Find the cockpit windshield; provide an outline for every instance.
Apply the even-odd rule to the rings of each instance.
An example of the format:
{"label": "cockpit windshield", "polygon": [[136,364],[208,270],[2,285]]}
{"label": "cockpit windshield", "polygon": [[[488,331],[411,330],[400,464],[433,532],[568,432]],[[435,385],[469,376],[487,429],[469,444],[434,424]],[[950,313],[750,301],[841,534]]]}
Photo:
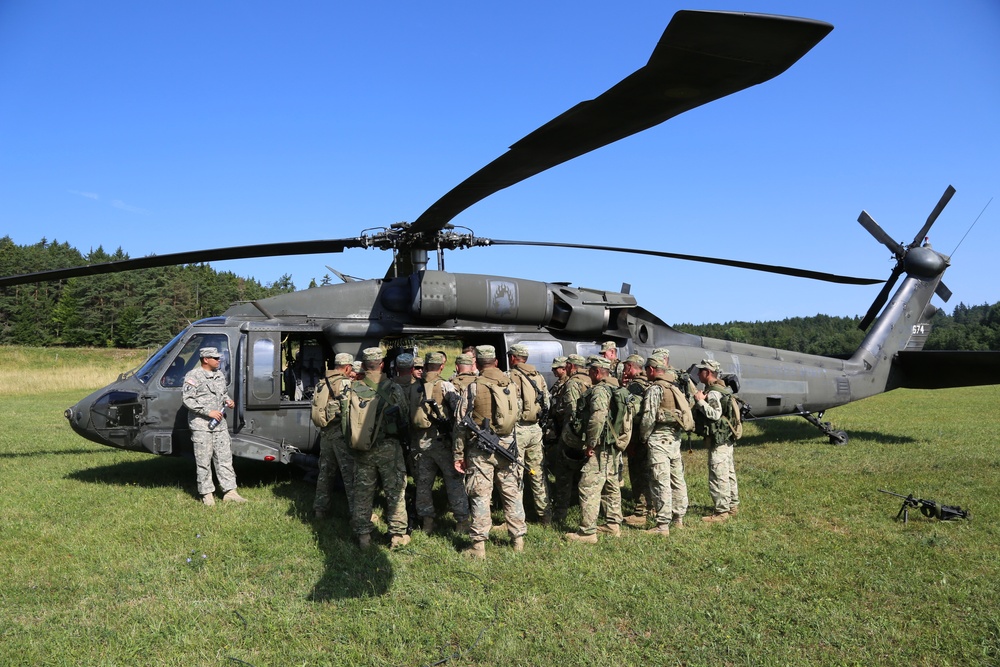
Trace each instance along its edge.
{"label": "cockpit windshield", "polygon": [[185,331],[182,331],[158,351],[151,356],[140,368],[135,371],[135,375],[141,383],[146,384],[154,372],[163,360],[176,346],[183,335]]}

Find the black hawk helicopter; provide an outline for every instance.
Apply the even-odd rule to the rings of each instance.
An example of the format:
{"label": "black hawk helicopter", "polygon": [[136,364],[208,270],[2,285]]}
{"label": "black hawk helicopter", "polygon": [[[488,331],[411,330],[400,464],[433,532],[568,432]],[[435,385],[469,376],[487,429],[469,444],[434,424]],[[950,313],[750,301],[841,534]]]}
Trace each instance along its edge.
{"label": "black hawk helicopter", "polygon": [[[859,222],[893,253],[897,264],[860,325],[869,331],[857,351],[846,360],[694,336],[674,329],[639,305],[625,286],[618,292],[499,276],[449,273],[444,270],[443,251],[494,245],[528,245],[596,249],[702,262],[846,284],[871,284],[883,282],[780,266],[633,248],[491,239],[457,231],[451,222],[462,211],[496,192],[578,156],[654,126],[681,113],[775,77],[789,68],[834,28],[826,22],[799,18],[726,12],[680,11],[672,18],[647,64],[596,98],[578,104],[512,145],[508,151],[447,193],[411,223],[398,223],[349,238],[230,247],[170,254],[0,278],[0,287],[161,266],[257,257],[341,252],[359,247],[391,250],[394,259],[385,277],[314,288],[235,305],[221,315],[194,322],[141,365],[64,412],[73,429],[87,439],[114,447],[165,455],[191,451],[181,393],[182,377],[197,364],[200,347],[217,346],[236,406],[230,423],[234,455],[263,461],[303,462],[318,451],[318,432],[310,419],[310,393],[334,354],[381,345],[391,357],[405,350],[492,344],[500,357],[515,342],[528,346],[532,363],[546,370],[557,355],[596,353],[602,341],[614,340],[622,354],[648,355],[655,347],[668,347],[673,365],[684,368],[708,356],[737,377],[751,418],[800,414],[818,427],[835,443],[847,442],[847,434],[820,420],[825,410],[899,387],[932,388],[994,383],[998,364],[993,354],[923,352],[935,293],[946,301],[951,294],[941,281],[951,259],[921,242],[955,191],[950,185],[910,244],[896,242],[865,212]],[[437,270],[427,268],[431,251],[437,253]]]}

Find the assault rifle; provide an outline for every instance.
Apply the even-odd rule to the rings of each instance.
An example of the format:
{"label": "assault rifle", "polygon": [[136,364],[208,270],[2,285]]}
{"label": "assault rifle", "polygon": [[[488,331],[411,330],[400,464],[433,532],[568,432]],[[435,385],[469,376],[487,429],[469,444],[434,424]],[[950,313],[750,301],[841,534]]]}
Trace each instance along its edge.
{"label": "assault rifle", "polygon": [[518,458],[516,444],[509,450],[500,442],[500,438],[489,430],[489,419],[484,419],[482,427],[476,425],[470,413],[467,413],[460,423],[469,429],[473,435],[475,444],[484,451],[490,454],[496,454],[504,458],[514,465],[519,467],[531,475],[537,474],[534,470],[524,465]]}
{"label": "assault rifle", "polygon": [[902,516],[904,524],[908,522],[908,513],[911,508],[920,510],[921,514],[928,518],[934,518],[945,521],[971,518],[971,512],[958,506],[949,506],[940,504],[935,501],[915,498],[912,493],[906,496],[879,488],[878,491],[904,499],[900,510],[896,517],[897,522]]}

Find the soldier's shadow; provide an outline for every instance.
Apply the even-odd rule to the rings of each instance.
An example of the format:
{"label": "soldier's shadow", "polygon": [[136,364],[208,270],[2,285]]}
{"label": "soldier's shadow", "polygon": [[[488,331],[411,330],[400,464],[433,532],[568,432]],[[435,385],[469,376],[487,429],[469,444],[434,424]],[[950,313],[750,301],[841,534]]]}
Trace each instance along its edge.
{"label": "soldier's shadow", "polygon": [[394,571],[388,558],[385,545],[380,544],[383,537],[377,529],[372,535],[372,547],[363,551],[358,547],[349,524],[346,499],[341,492],[333,494],[330,518],[318,520],[313,517],[314,485],[300,480],[292,480],[274,487],[275,494],[290,501],[289,515],[296,517],[312,529],[317,546],[324,556],[324,571],[306,598],[312,601],[323,602],[337,599],[381,596],[388,592],[394,579]]}

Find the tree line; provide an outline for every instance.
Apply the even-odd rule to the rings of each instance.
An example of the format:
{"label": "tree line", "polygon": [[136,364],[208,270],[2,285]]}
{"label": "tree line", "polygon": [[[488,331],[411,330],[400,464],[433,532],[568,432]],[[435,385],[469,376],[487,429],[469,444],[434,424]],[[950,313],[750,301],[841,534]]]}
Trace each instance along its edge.
{"label": "tree line", "polygon": [[[0,344],[38,346],[157,347],[167,342],[192,321],[224,312],[234,302],[258,299],[296,290],[289,274],[266,286],[252,278],[240,277],[231,272],[218,272],[205,264],[191,264],[0,288]],[[861,317],[835,317],[819,315],[764,322],[729,322],[722,324],[677,324],[676,328],[693,334],[820,355],[837,356],[850,355],[865,336],[857,327]],[[1000,350],[1000,302],[992,305],[968,306],[960,302],[951,315],[939,310],[931,320],[933,330],[924,349],[973,350]],[[85,255],[65,243],[41,241],[34,245],[18,246],[8,236],[0,239],[0,275],[12,275],[130,258],[119,248],[111,255],[99,247]],[[331,282],[325,275],[321,284]]]}
{"label": "tree line", "polygon": [[[158,347],[168,341],[192,321],[221,313],[236,301],[254,300],[295,289],[288,274],[266,287],[253,278],[240,277],[231,272],[218,272],[203,263],[140,270],[0,288],[0,344],[38,346],[133,347]],[[0,275],[11,275],[129,259],[120,247],[110,255],[101,246],[85,255],[63,242],[42,240],[34,245],[18,246],[7,236],[0,240]]]}

